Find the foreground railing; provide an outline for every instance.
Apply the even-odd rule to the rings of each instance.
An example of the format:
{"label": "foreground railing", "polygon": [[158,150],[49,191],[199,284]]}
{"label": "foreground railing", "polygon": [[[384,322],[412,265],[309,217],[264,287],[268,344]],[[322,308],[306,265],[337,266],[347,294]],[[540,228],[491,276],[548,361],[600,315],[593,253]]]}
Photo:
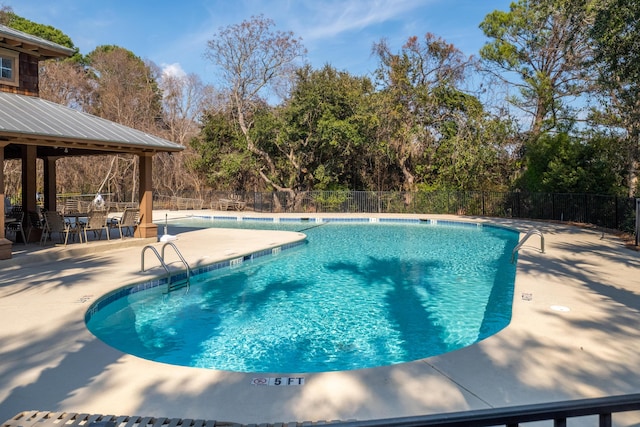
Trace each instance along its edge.
{"label": "foreground railing", "polygon": [[[281,426],[294,427],[329,426],[336,427],[431,427],[435,426],[448,427],[477,427],[500,426],[515,427],[523,423],[552,421],[555,427],[567,426],[567,419],[578,418],[573,425],[606,427],[613,425],[612,415],[616,413],[640,410],[640,394],[630,395],[513,407],[432,415],[362,421],[319,421],[260,423],[259,426],[270,427]],[[227,421],[196,419],[171,419],[158,416],[120,416],[95,414],[59,413],[32,411],[25,411],[0,424],[0,427],[242,427],[255,426],[259,424],[243,424]]]}
{"label": "foreground railing", "polygon": [[555,427],[567,426],[567,419],[580,417],[597,416],[590,424],[587,420],[580,420],[580,426],[590,426],[609,427],[613,425],[612,414],[630,411],[640,411],[640,393],[627,395],[560,402],[461,412],[446,414],[396,418],[365,421],[355,421],[341,422],[330,425],[346,427],[375,427],[379,426],[392,427],[430,427],[434,426],[447,427],[477,427],[500,426],[515,427],[523,423],[542,421],[552,421]]}

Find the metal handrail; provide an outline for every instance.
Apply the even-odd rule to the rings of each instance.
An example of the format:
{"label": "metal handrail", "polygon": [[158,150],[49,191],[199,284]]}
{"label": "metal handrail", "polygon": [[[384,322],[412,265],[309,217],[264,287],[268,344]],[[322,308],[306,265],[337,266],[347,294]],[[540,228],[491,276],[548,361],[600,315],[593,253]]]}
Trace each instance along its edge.
{"label": "metal handrail", "polygon": [[144,255],[147,249],[151,249],[153,253],[155,253],[156,256],[167,273],[168,279],[170,284],[171,278],[171,276],[170,271],[167,265],[164,261],[163,256],[162,258],[156,249],[156,248],[150,245],[146,245],[142,250],[141,255],[141,271],[143,272],[145,271],[144,264]]}
{"label": "metal handrail", "polygon": [[164,258],[165,250],[166,246],[171,246],[175,251],[179,258],[182,262],[186,268],[187,276],[187,281],[191,275],[191,270],[188,264],[174,243],[170,242],[165,242],[162,247],[161,252],[162,259],[164,260]]}
{"label": "metal handrail", "polygon": [[526,234],[519,242],[513,250],[511,258],[511,263],[513,263],[515,258],[516,254],[523,245],[531,236],[535,234],[540,236],[541,242],[541,248],[540,250],[543,254],[545,251],[544,237],[541,231],[534,229],[530,229]]}
{"label": "metal handrail", "polygon": [[185,266],[187,275],[186,280],[187,290],[189,286],[189,279],[191,275],[191,270],[188,264],[176,246],[171,242],[167,242],[162,246],[161,255],[154,246],[148,245],[144,247],[141,253],[141,271],[144,272],[145,271],[144,264],[144,255],[147,249],[151,249],[156,256],[167,273],[168,287],[171,291],[171,280],[172,276],[168,266],[165,261],[165,249],[167,245],[171,246],[175,251],[179,258]]}

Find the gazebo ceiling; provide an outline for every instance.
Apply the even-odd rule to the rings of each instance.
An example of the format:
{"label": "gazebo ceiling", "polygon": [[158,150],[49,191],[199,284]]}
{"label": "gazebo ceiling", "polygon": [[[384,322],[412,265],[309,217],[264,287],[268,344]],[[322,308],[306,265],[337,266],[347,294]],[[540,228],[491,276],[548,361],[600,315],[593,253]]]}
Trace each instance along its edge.
{"label": "gazebo ceiling", "polygon": [[103,150],[97,148],[83,147],[73,147],[57,141],[58,145],[52,146],[44,146],[31,143],[18,143],[5,146],[5,159],[20,159],[22,155],[21,147],[24,145],[37,145],[36,157],[41,158],[63,157],[80,156],[103,155],[116,154],[141,154],[142,150],[130,149],[118,149],[113,147]]}

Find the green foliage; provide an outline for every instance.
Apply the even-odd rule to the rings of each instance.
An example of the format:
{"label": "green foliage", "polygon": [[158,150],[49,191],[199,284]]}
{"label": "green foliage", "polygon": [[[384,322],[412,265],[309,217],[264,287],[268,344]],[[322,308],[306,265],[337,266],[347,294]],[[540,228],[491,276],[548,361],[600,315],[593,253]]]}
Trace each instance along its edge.
{"label": "green foliage", "polygon": [[274,140],[280,152],[287,153],[298,174],[293,187],[300,189],[334,189],[347,186],[354,188],[363,188],[362,177],[367,174],[363,171],[363,156],[371,121],[370,113],[366,110],[367,98],[372,90],[371,82],[365,78],[356,78],[345,72],[339,72],[326,65],[323,69],[315,71],[308,67],[298,70],[296,85],[289,100],[280,112],[283,126],[278,138]]}
{"label": "green foliage", "polygon": [[12,13],[8,21],[8,26],[12,28],[44,39],[75,50],[75,47],[70,37],[65,34],[60,30],[48,25],[39,24],[19,16]]}
{"label": "green foliage", "polygon": [[315,193],[314,202],[316,209],[320,212],[336,212],[340,211],[341,206],[349,200],[350,193],[347,191],[323,191]]}
{"label": "green foliage", "polygon": [[527,145],[525,156],[526,171],[516,185],[521,189],[531,192],[588,193],[599,194],[619,194],[621,187],[621,172],[624,168],[624,159],[620,158],[615,139],[601,135],[587,135],[583,138],[573,137],[564,132],[557,134],[545,133]]}
{"label": "green foliage", "polygon": [[384,41],[375,45],[374,50],[380,58],[380,65],[376,73],[380,90],[374,99],[374,107],[379,123],[375,141],[389,154],[384,159],[402,172],[402,178],[399,182],[401,189],[412,191],[423,181],[434,183],[440,174],[442,143],[462,125],[464,111],[457,111],[458,107],[473,109],[469,100],[459,88],[471,63],[459,50],[442,39],[428,33],[422,41],[415,37],[410,37],[399,53],[393,53]]}
{"label": "green foliage", "polygon": [[613,75],[625,82],[635,82],[636,85],[640,80],[640,39],[640,8],[636,0],[607,0],[599,3],[595,8],[596,12],[595,22],[591,28],[591,34],[597,43],[595,51],[595,60],[605,64],[608,75]]}
{"label": "green foliage", "polygon": [[626,181],[629,195],[638,194],[638,166],[640,162],[640,85],[640,25],[640,10],[636,0],[604,0],[590,4],[596,16],[590,33],[594,41],[594,60],[600,72],[599,82],[606,89],[600,93],[603,108],[596,117],[602,123],[623,132],[625,154],[629,159]]}
{"label": "green foliage", "polygon": [[255,173],[256,167],[255,162],[250,153],[244,149],[243,137],[230,117],[223,111],[209,111],[203,118],[203,126],[199,136],[191,140],[190,144],[198,156],[193,158],[189,164],[190,169],[194,171],[211,187],[215,189],[242,191],[250,187],[257,178]]}

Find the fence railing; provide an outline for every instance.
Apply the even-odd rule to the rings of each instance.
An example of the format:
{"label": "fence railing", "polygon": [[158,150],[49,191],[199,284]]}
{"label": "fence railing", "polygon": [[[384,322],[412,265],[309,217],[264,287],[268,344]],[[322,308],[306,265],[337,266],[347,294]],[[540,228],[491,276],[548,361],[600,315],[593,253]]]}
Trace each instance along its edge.
{"label": "fence railing", "polygon": [[628,395],[529,405],[443,414],[365,421],[338,422],[335,427],[428,427],[432,426],[451,427],[477,427],[500,426],[515,427],[523,423],[539,421],[553,421],[553,426],[567,426],[567,419],[592,416],[593,420],[581,419],[579,425],[588,426],[611,427],[613,423],[613,414],[623,412],[640,410],[640,394],[630,394]]}
{"label": "fence railing", "polygon": [[[613,425],[613,416],[622,412],[640,410],[640,394],[629,395],[530,405],[439,414],[358,421],[319,421],[260,423],[259,426],[272,427],[278,426],[301,427],[329,426],[334,427],[476,427],[502,426],[516,427],[524,423],[541,421],[548,425],[545,421],[552,421],[554,427],[567,426],[567,420],[576,421],[572,425],[609,427]],[[242,424],[216,420],[164,418],[159,416],[119,416],[81,413],[25,411],[0,424],[0,427],[72,427],[95,426],[128,427],[167,427],[171,426],[192,427],[215,427],[228,426],[243,427],[255,426],[258,424]],[[628,419],[616,425],[630,425]]]}
{"label": "fence railing", "polygon": [[[479,191],[391,192],[356,191],[311,191],[307,192],[212,192],[200,197],[182,198],[156,196],[154,207],[170,209],[194,209],[198,206],[206,207],[216,206],[219,199],[238,199],[246,202],[245,209],[258,212],[289,213],[394,213],[447,214],[564,221],[591,224],[605,228],[619,230],[631,233],[635,233],[635,199],[631,198],[602,195],[561,193],[483,192]],[[196,202],[177,204],[179,199]]]}

